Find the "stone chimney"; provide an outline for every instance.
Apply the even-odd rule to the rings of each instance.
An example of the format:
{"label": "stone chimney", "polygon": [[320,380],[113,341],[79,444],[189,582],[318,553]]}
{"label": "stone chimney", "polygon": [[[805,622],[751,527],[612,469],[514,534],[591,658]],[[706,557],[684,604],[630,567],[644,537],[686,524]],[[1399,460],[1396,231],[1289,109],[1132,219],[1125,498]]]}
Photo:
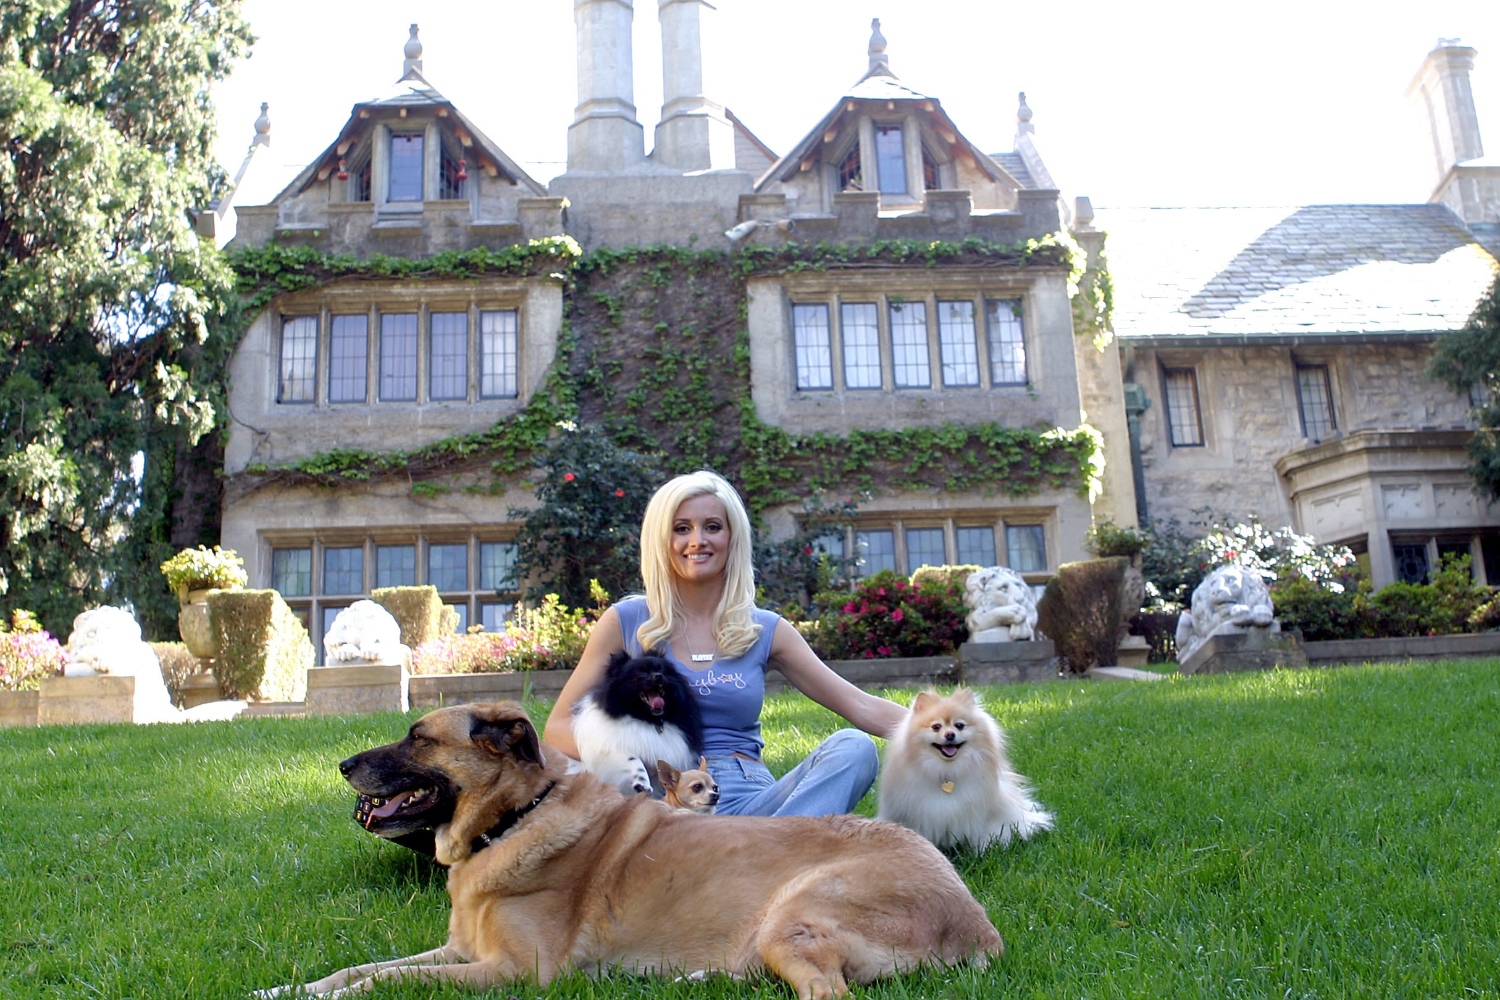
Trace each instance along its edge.
{"label": "stone chimney", "polygon": [[644,160],[644,131],[637,119],[633,98],[633,71],[632,46],[633,0],[574,0],[577,56],[578,101],[574,122],[568,130],[568,171],[617,172],[639,167]]}
{"label": "stone chimney", "polygon": [[655,148],[650,158],[658,164],[684,171],[731,169],[735,166],[734,133],[722,107],[704,96],[700,16],[705,0],[658,0],[662,55],[663,104],[660,121],[655,130]]}
{"label": "stone chimney", "polygon": [[1426,113],[1431,132],[1438,180],[1440,185],[1455,165],[1484,156],[1475,104],[1469,78],[1476,50],[1463,44],[1457,39],[1441,39],[1429,54],[1407,90],[1408,97],[1418,101]]}
{"label": "stone chimney", "polygon": [[1456,39],[1439,39],[1436,47],[1429,53],[1407,91],[1408,97],[1418,102],[1427,115],[1433,147],[1437,177],[1429,202],[1445,203],[1487,244],[1500,247],[1500,188],[1500,162],[1485,159],[1469,75],[1477,51]]}

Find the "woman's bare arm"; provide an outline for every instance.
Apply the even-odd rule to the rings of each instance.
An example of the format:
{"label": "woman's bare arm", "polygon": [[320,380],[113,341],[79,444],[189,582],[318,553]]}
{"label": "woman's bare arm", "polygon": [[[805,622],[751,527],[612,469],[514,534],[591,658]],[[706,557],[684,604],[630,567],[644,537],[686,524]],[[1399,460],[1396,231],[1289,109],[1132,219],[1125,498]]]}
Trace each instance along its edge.
{"label": "woman's bare arm", "polygon": [[819,704],[833,711],[866,733],[884,738],[889,736],[905,718],[907,710],[894,702],[865,692],[834,672],[814,653],[801,634],[787,621],[779,620],[773,637],[769,665],[779,670],[793,686]]}
{"label": "woman's bare arm", "polygon": [[592,631],[576,668],[560,693],[545,723],[543,737],[544,741],[566,754],[576,759],[579,753],[572,729],[573,710],[578,700],[602,680],[610,657],[615,653],[624,649],[624,640],[618,614],[611,606],[602,615]]}

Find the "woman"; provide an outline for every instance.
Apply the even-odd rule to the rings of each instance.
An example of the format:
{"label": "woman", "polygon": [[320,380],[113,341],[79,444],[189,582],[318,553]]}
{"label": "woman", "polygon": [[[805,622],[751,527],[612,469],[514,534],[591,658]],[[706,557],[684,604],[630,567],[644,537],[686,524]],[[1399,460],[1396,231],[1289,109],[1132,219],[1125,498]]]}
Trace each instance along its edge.
{"label": "woman", "polygon": [[[774,613],[755,608],[750,520],[735,490],[716,473],[702,471],[674,478],[656,491],[647,507],[641,531],[641,567],[646,596],[626,598],[608,609],[596,624],[577,667],[551,711],[543,735],[549,744],[576,758],[578,751],[572,729],[574,704],[601,681],[609,657],[622,649],[639,656],[646,649],[662,650],[695,689],[704,720],[707,764],[720,789],[719,813],[746,815],[825,815],[849,812],[874,783],[880,759],[869,733],[885,737],[906,717],[904,707],[862,691],[827,668],[792,625]],[[761,761],[760,717],[766,669],[777,669],[795,688],[864,731],[844,729],[824,741],[808,758],[777,782]]]}

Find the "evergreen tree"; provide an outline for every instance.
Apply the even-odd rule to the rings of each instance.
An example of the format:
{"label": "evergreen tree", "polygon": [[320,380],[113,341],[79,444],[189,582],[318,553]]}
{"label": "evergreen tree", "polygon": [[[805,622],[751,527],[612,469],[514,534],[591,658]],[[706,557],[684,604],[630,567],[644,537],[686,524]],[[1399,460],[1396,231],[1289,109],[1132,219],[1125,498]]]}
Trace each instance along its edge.
{"label": "evergreen tree", "polygon": [[98,601],[131,601],[151,624],[161,618],[165,587],[154,567],[169,553],[165,525],[174,456],[215,427],[218,366],[194,361],[225,353],[208,332],[231,297],[231,278],[215,249],[196,240],[190,212],[209,204],[223,178],[211,154],[214,132],[209,90],[252,41],[236,0],[8,0],[0,8],[0,609],[33,609],[52,632],[66,636],[72,615]]}
{"label": "evergreen tree", "polygon": [[1468,394],[1475,404],[1474,414],[1480,426],[1469,442],[1470,472],[1479,490],[1491,501],[1500,500],[1500,273],[1481,301],[1464,327],[1441,338],[1429,363],[1428,375],[1445,383],[1458,394]]}

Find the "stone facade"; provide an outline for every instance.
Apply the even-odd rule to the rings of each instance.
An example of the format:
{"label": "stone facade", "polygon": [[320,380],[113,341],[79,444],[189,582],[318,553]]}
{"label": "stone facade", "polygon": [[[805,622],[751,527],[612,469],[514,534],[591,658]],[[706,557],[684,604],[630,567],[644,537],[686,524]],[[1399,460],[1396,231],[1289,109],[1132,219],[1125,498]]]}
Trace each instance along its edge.
{"label": "stone facade", "polygon": [[[1152,405],[1141,417],[1140,462],[1150,487],[1149,517],[1191,522],[1202,509],[1234,515],[1257,514],[1270,525],[1295,523],[1288,486],[1276,463],[1319,443],[1305,433],[1298,405],[1297,364],[1314,361],[1327,366],[1338,435],[1395,428],[1471,428],[1466,402],[1423,375],[1431,340],[1413,343],[1354,344],[1310,350],[1281,347],[1134,347],[1128,353],[1127,379],[1142,386]],[[1187,369],[1196,371],[1203,443],[1174,445],[1169,428],[1162,371]]]}
{"label": "stone facade", "polygon": [[[713,15],[688,0],[662,0],[664,106],[649,154],[633,101],[632,0],[575,0],[579,99],[568,133],[568,169],[545,185],[534,180],[426,79],[416,27],[407,42],[401,78],[387,94],[357,105],[323,152],[267,206],[235,206],[238,245],[305,244],[327,251],[424,257],[443,251],[505,246],[567,232],[587,250],[657,244],[729,248],[787,242],[857,244],[880,239],[1017,242],[1058,233],[1068,215],[1031,139],[1030,110],[1021,102],[1016,152],[986,156],[964,137],[936,99],[898,80],[876,25],[867,70],[792,152],[779,157],[705,91],[700,36]],[[305,617],[316,641],[341,609],[382,585],[432,582],[461,614],[460,625],[496,626],[514,598],[512,510],[534,502],[522,476],[496,484],[486,468],[449,470],[436,489],[415,496],[409,483],[384,479],[330,491],[278,477],[274,469],[339,450],[411,450],[444,438],[480,432],[526,408],[555,362],[567,306],[561,281],[543,277],[343,280],[278,298],[252,323],[233,357],[222,542],[243,554],[253,586],[276,586]],[[749,281],[747,317],[753,403],[760,420],[795,434],[995,422],[1011,427],[1075,429],[1087,404],[1096,425],[1124,427],[1105,401],[1119,393],[1118,365],[1075,335],[1065,266],[972,264],[780,273]],[[871,547],[871,563],[908,572],[924,562],[1013,562],[1039,587],[1059,562],[1082,558],[1091,504],[1072,489],[1047,489],[1019,500],[994,491],[885,491],[866,504],[846,545]],[[827,385],[811,385],[807,356],[798,352],[807,307],[823,310]],[[1123,524],[1135,519],[1128,460],[1109,464],[1102,503]],[[768,510],[765,529],[782,536],[796,530],[795,508]],[[500,361],[509,366],[506,392],[489,391],[486,373]],[[490,334],[503,327],[509,353],[497,362]]]}
{"label": "stone facade", "polygon": [[[1484,212],[1443,193],[1488,176],[1477,152],[1447,165],[1432,205],[1097,213],[1086,199],[1065,203],[1037,148],[1031,110],[1021,94],[1013,150],[986,155],[967,139],[936,98],[897,78],[876,21],[864,74],[780,157],[707,92],[699,37],[713,15],[688,0],[662,0],[664,106],[650,153],[633,103],[632,0],[574,0],[579,86],[565,172],[542,185],[427,81],[414,25],[399,80],[387,94],[357,105],[323,152],[267,206],[219,206],[199,226],[239,245],[304,244],[329,251],[414,257],[570,234],[587,250],[661,244],[711,249],[885,240],[1018,242],[1070,231],[1098,271],[1107,233],[1117,298],[1114,344],[1079,328],[1062,266],[984,267],[970,264],[793,270],[750,278],[746,308],[753,404],[760,420],[795,434],[995,422],[1015,428],[1097,427],[1105,439],[1103,493],[1091,501],[1064,489],[1016,499],[994,491],[886,491],[866,504],[846,545],[882,548],[876,563],[905,572],[933,559],[1017,566],[1036,587],[1062,562],[1086,557],[1083,541],[1092,518],[1135,524],[1138,513],[1191,520],[1196,509],[1261,518],[1367,548],[1379,584],[1399,562],[1374,550],[1424,533],[1433,559],[1467,530],[1478,558],[1494,514],[1453,496],[1467,406],[1421,376],[1431,339],[1462,324],[1495,266]],[[485,429],[525,409],[552,368],[565,327],[566,289],[556,277],[486,277],[474,280],[357,279],[279,297],[254,321],[233,357],[222,542],[244,554],[253,586],[278,586],[318,636],[337,611],[380,585],[434,582],[467,623],[498,624],[514,598],[512,510],[534,502],[522,477],[481,488],[477,469],[450,469],[436,491],[388,480],[333,491],[245,473],[340,450],[401,451]],[[1356,492],[1366,516],[1413,483],[1433,509],[1427,522],[1384,522],[1361,541],[1339,506]],[[1446,55],[1421,92],[1432,108],[1462,98],[1463,53]],[[793,506],[767,511],[766,529],[784,537],[797,527]],[[1309,422],[1309,392],[1325,396],[1323,422]],[[1193,406],[1166,397],[1181,391],[1193,379]],[[1394,478],[1373,471],[1389,458]]]}
{"label": "stone facade", "polygon": [[1407,92],[1427,114],[1437,179],[1427,204],[1105,211],[1095,223],[1109,231],[1127,418],[1138,505],[1147,517],[1201,523],[1204,516],[1259,517],[1271,527],[1290,526],[1323,542],[1347,544],[1358,554],[1377,588],[1397,579],[1420,580],[1450,554],[1469,555],[1478,580],[1500,586],[1500,510],[1474,495],[1465,448],[1474,428],[1469,402],[1424,374],[1435,339],[1463,325],[1500,271],[1499,166],[1484,157],[1468,76],[1476,51],[1446,38],[1429,54]]}

